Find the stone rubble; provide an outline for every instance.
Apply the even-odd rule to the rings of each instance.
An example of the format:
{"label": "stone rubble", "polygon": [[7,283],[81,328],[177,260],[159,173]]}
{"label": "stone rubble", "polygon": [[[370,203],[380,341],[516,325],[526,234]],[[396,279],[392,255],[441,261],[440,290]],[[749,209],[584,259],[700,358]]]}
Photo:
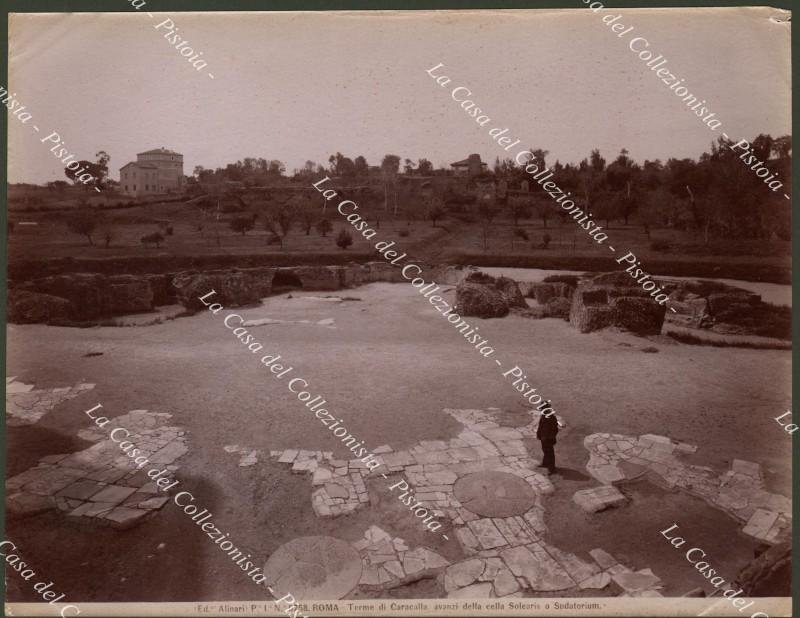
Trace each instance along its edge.
{"label": "stone rubble", "polygon": [[35,424],[46,414],[63,402],[78,396],[85,391],[92,390],[95,384],[81,383],[73,387],[67,387],[43,389],[36,389],[31,385],[16,381],[15,377],[6,377],[7,426],[22,426]]}
{"label": "stone rubble", "polygon": [[720,475],[709,467],[686,464],[678,458],[679,454],[696,452],[697,446],[672,441],[669,437],[647,434],[637,438],[618,434],[597,433],[585,437],[584,444],[591,454],[586,468],[592,476],[605,485],[632,479],[644,474],[656,484],[667,489],[679,489],[702,499],[746,524],[742,532],[761,541],[774,544],[790,538],[792,513],[791,500],[783,496],[766,491],[761,466],[754,462],[735,459],[730,470]]}
{"label": "stone rubble", "polygon": [[362,558],[362,573],[359,585],[372,590],[385,590],[398,587],[420,579],[435,576],[450,564],[443,556],[423,546],[411,550],[402,538],[394,538],[375,524],[366,531],[364,538],[353,544]]}
{"label": "stone rubble", "polygon": [[[312,486],[312,506],[317,517],[334,517],[353,511],[370,503],[364,484],[365,479],[386,474],[392,483],[401,473],[415,491],[414,496],[440,517],[450,520],[455,536],[467,557],[452,565],[439,555],[424,547],[410,551],[402,539],[395,539],[375,525],[370,528],[363,539],[354,544],[364,559],[361,586],[386,590],[429,575],[444,566],[443,584],[450,598],[517,597],[531,591],[602,589],[611,584],[614,576],[634,572],[604,552],[605,564],[586,562],[574,554],[561,551],[545,542],[546,529],[542,497],[555,491],[550,479],[536,469],[540,460],[529,455],[522,439],[535,436],[536,422],[520,428],[502,427],[491,419],[496,407],[485,410],[444,410],[465,426],[455,439],[443,440],[425,440],[407,450],[394,451],[387,444],[373,450],[381,465],[370,472],[360,460],[337,460],[329,453],[291,449],[269,452],[272,458],[291,467],[292,472],[310,475]],[[469,476],[487,472],[510,475],[527,483],[533,493],[533,505],[521,506],[522,511],[508,516],[485,517],[466,508],[457,498],[454,485]],[[657,582],[641,577],[620,579],[624,595],[656,595]],[[506,500],[503,508],[525,503],[515,494]],[[495,496],[501,483],[493,483],[485,490]]]}
{"label": "stone rubble", "polygon": [[[185,434],[181,427],[166,425],[171,414],[134,410],[115,418],[101,429],[93,424],[91,428],[80,432],[80,437],[96,443],[79,452],[45,456],[40,459],[38,465],[6,480],[6,511],[9,517],[22,518],[57,508],[64,512],[70,521],[127,528],[139,524],[169,501],[143,471],[152,466],[166,468],[171,478],[179,467],[173,463],[188,451]],[[131,432],[128,438],[149,461],[143,470],[138,470],[131,460],[108,435],[115,427],[122,427]]]}

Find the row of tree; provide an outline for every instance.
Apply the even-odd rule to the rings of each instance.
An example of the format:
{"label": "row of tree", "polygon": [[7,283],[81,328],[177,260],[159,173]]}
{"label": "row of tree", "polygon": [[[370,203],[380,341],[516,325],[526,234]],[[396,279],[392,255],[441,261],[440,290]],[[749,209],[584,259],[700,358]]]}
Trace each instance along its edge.
{"label": "row of tree", "polygon": [[[608,228],[613,221],[631,222],[633,218],[647,230],[655,228],[693,229],[701,233],[706,243],[713,237],[736,238],[790,238],[790,202],[783,196],[790,193],[791,165],[791,136],[775,138],[761,134],[751,141],[752,155],[784,184],[778,191],[772,191],[752,169],[754,162],[747,166],[740,157],[742,149],[731,150],[733,142],[721,137],[696,160],[670,158],[666,162],[645,160],[641,165],[634,161],[625,149],[609,164],[597,149],[578,164],[562,164],[557,160],[550,168],[559,187],[577,197],[575,201],[597,221],[604,221]],[[510,188],[528,185],[532,194],[528,200],[508,199],[511,212],[516,219],[532,207],[545,223],[560,210],[537,182],[512,160],[498,160],[494,167],[495,178],[505,180]],[[539,169],[547,167],[547,150],[531,149]]]}

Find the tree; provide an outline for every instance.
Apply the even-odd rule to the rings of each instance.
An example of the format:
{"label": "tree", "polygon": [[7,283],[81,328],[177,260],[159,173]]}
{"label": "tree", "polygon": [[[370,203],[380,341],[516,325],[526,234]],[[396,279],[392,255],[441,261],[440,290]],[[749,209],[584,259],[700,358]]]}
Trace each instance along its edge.
{"label": "tree", "polygon": [[98,230],[100,237],[103,239],[105,248],[108,249],[112,241],[116,239],[117,234],[115,229],[110,225],[103,225]]}
{"label": "tree", "polygon": [[84,160],[77,161],[77,167],[70,167],[75,161],[70,162],[64,170],[65,176],[73,182],[76,186],[80,184],[86,187],[91,187],[102,188],[104,181],[108,174],[108,163],[111,157],[104,151],[100,151],[96,153],[97,161],[94,163]]}
{"label": "tree", "polygon": [[528,204],[521,199],[513,199],[509,201],[509,208],[515,227],[517,227],[520,219],[528,219],[532,215]]}
{"label": "tree", "polygon": [[[95,186],[100,187],[103,174],[103,169],[99,164],[90,162],[85,160],[80,160],[76,168],[64,167],[65,176],[72,181],[75,186],[81,185],[86,186]],[[80,179],[84,178],[87,182]],[[79,174],[75,173],[80,170]],[[69,163],[69,165],[75,161]]]}
{"label": "tree", "polygon": [[433,164],[428,160],[424,158],[418,159],[417,171],[421,176],[429,175],[433,175]]}
{"label": "tree", "polygon": [[154,243],[159,249],[160,243],[164,241],[164,236],[160,232],[156,232],[151,234],[143,236],[140,240],[141,244],[147,244]]}
{"label": "tree", "polygon": [[302,227],[305,231],[305,234],[308,236],[316,220],[316,214],[312,208],[311,204],[298,208],[299,217]]}
{"label": "tree", "polygon": [[369,167],[366,160],[364,156],[358,155],[354,162],[355,174],[358,176],[367,176],[369,171]]}
{"label": "tree", "polygon": [[488,247],[488,238],[492,223],[497,213],[497,212],[489,200],[482,200],[478,208],[478,213],[481,220],[481,224],[484,249],[485,251]]}
{"label": "tree", "polygon": [[285,171],[285,167],[284,163],[278,160],[271,160],[268,165],[267,174],[274,177],[282,177]]}
{"label": "tree", "polygon": [[253,229],[255,222],[252,217],[235,217],[230,221],[229,225],[231,230],[235,232],[239,232],[243,236],[249,231]]}
{"label": "tree", "polygon": [[352,179],[356,174],[356,167],[354,163],[350,158],[346,157],[341,153],[337,151],[336,155],[332,155],[329,157],[330,169],[331,173],[345,178]]}
{"label": "tree", "polygon": [[545,198],[536,197],[534,200],[534,211],[538,217],[542,219],[543,228],[547,229],[547,223],[552,213],[553,207],[549,197]]}
{"label": "tree", "polygon": [[282,250],[284,247],[284,240],[293,226],[296,219],[296,213],[293,208],[285,206],[279,206],[266,213],[264,223],[265,229],[279,239]]}
{"label": "tree", "polygon": [[331,223],[327,218],[322,218],[324,219],[319,220],[316,226],[318,232],[322,237],[326,237],[326,235],[332,231],[333,227]]}
{"label": "tree", "polygon": [[396,155],[388,154],[384,156],[381,165],[381,169],[389,174],[396,174],[399,172],[400,164],[400,157]]}
{"label": "tree", "polygon": [[92,235],[96,228],[98,223],[98,219],[97,214],[89,210],[81,210],[71,214],[66,217],[66,223],[69,230],[74,233],[85,236],[88,240],[90,245],[94,246]]}
{"label": "tree", "polygon": [[353,244],[353,239],[350,233],[346,230],[342,229],[336,237],[335,242],[341,249],[346,250],[349,246]]}
{"label": "tree", "polygon": [[432,224],[433,228],[437,226],[437,221],[445,215],[445,211],[439,203],[435,202],[429,206],[427,211],[427,215]]}

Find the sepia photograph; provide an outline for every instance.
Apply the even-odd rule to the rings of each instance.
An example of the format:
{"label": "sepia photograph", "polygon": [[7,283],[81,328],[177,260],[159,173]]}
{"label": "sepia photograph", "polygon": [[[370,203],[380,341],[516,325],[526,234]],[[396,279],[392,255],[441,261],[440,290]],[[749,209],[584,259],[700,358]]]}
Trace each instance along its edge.
{"label": "sepia photograph", "polygon": [[792,411],[792,54],[790,2],[769,6],[639,7],[596,1],[363,7],[143,0],[13,2],[6,11],[9,53],[0,98],[6,107],[5,472],[3,555],[5,616],[215,617],[697,616],[771,618],[792,616],[792,441],[797,430]]}

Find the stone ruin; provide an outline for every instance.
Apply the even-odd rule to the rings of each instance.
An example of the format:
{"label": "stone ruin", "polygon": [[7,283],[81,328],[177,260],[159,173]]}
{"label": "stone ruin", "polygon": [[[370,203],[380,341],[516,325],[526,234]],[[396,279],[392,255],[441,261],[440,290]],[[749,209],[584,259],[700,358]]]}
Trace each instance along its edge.
{"label": "stone ruin", "polygon": [[[554,276],[541,283],[518,282],[505,277],[495,278],[480,272],[473,272],[465,277],[457,288],[457,311],[461,316],[490,317],[503,317],[513,310],[522,315],[533,318],[557,317],[567,320],[581,332],[585,333],[612,326],[620,327],[641,335],[660,334],[665,315],[666,308],[656,302],[629,277],[624,273],[606,273],[582,280],[575,276]],[[528,306],[522,293],[537,301],[537,306]]]}
{"label": "stone ruin", "polygon": [[[204,307],[197,298],[215,289],[214,301],[231,308],[260,303],[261,298],[293,289],[327,291],[346,289],[373,282],[407,282],[398,266],[383,262],[369,262],[362,264],[352,263],[342,266],[304,266],[236,268],[152,274],[107,275],[98,273],[66,273],[22,281],[9,281],[8,321],[12,323],[42,323],[54,325],[80,325],[93,324],[113,316],[149,312],[160,306],[179,304],[194,313]],[[455,284],[463,277],[463,268],[458,266],[433,266],[420,263],[431,280],[446,284]]]}
{"label": "stone ruin", "polygon": [[496,278],[481,272],[471,272],[458,285],[456,289],[456,312],[463,317],[471,316],[483,318],[503,317],[507,315],[511,308],[526,308],[527,305],[516,281],[506,277],[500,277]]}
{"label": "stone ruin", "polygon": [[569,315],[569,322],[583,333],[613,326],[621,327],[640,335],[660,335],[667,307],[658,303],[632,279],[624,272],[602,274],[580,282],[573,295]]}

